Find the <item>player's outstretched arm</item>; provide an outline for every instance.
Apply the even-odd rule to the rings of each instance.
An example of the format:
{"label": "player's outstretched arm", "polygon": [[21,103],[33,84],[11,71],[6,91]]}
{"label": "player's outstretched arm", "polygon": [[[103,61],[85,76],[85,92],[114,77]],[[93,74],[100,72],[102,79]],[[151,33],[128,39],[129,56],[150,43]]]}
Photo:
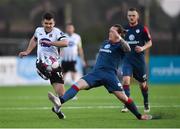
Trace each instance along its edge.
{"label": "player's outstretched arm", "polygon": [[124,52],[130,52],[131,50],[131,49],[128,43],[120,36],[119,35],[121,45],[122,45]]}
{"label": "player's outstretched arm", "polygon": [[26,50],[19,53],[19,57],[21,58],[30,54],[32,50],[36,47],[37,44],[36,43],[35,37],[33,36],[30,41],[28,46]]}
{"label": "player's outstretched arm", "polygon": [[123,48],[124,52],[128,52],[132,50],[131,49],[129,45],[121,36],[122,35],[118,33],[117,30],[116,30],[112,28],[111,27],[111,31],[116,37],[116,42],[120,42]]}
{"label": "player's outstretched arm", "polygon": [[42,42],[48,45],[51,46],[63,47],[67,47],[69,42],[67,39],[63,39],[63,40],[51,42],[49,41],[44,41]]}

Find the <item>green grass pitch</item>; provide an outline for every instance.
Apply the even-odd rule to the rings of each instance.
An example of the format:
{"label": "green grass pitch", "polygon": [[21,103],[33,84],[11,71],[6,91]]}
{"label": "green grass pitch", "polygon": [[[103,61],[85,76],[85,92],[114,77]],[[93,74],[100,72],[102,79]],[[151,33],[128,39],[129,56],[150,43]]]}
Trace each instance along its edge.
{"label": "green grass pitch", "polygon": [[[47,91],[53,91],[52,86],[29,86],[21,87],[23,86],[13,87],[0,87],[0,128],[124,128],[122,127],[131,128],[171,128],[180,128],[180,85],[150,85],[150,92],[151,114],[152,114],[158,117],[158,119],[147,121],[142,121],[138,120],[130,113],[121,113],[120,111],[122,104],[115,97],[107,92],[104,87],[94,89],[87,91],[81,91],[78,95],[78,101],[70,101],[63,105],[62,109],[65,114],[67,118],[64,120],[59,120],[54,113],[51,112],[52,105],[49,101],[47,97]],[[137,105],[141,113],[143,112],[142,101],[141,93],[136,83],[131,88],[132,97]]]}

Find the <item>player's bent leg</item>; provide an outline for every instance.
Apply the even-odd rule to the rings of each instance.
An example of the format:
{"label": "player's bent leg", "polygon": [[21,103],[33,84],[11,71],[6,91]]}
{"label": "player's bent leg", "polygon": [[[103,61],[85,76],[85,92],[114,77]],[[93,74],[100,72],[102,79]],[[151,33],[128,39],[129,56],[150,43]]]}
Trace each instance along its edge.
{"label": "player's bent leg", "polygon": [[150,112],[150,107],[148,97],[148,86],[146,80],[145,82],[141,82],[139,83],[141,91],[143,96],[144,102],[144,112],[146,113]]}
{"label": "player's bent leg", "polygon": [[64,84],[58,83],[54,83],[52,84],[55,91],[58,96],[63,96],[65,92]]}
{"label": "player's bent leg", "polygon": [[61,103],[58,97],[53,94],[54,93],[49,92],[48,95],[49,100],[54,104],[54,107],[52,107],[52,111],[57,115],[59,119],[65,119],[65,115],[64,114],[61,110]]}
{"label": "player's bent leg", "polygon": [[[131,96],[130,95],[130,76],[123,76],[123,88],[127,97]],[[124,112],[128,112],[128,108],[124,105],[122,109],[121,108],[121,112],[126,113]]]}
{"label": "player's bent leg", "polygon": [[[62,113],[61,108],[61,103],[58,97],[53,94],[54,93],[49,92],[48,95],[49,100],[54,104],[54,107],[52,107],[52,111],[57,115],[59,119],[65,119],[65,115]],[[60,83],[53,83],[52,85],[57,95],[60,96],[64,95],[65,91],[64,84]]]}
{"label": "player's bent leg", "polygon": [[152,119],[152,116],[150,115],[141,115],[138,110],[132,99],[127,97],[124,93],[125,92],[119,91],[115,91],[113,92],[118,99],[123,102],[126,106],[137,118],[137,119],[144,120],[148,120]]}
{"label": "player's bent leg", "polygon": [[66,117],[62,111],[61,111],[59,107],[59,111],[56,111],[55,107],[52,107],[52,112],[53,112],[57,115],[59,119],[65,119]]}

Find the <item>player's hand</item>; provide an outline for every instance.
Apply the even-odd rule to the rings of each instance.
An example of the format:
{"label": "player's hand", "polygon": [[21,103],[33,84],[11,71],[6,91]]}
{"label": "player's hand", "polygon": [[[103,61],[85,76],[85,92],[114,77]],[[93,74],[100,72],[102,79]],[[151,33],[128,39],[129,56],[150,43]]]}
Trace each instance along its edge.
{"label": "player's hand", "polygon": [[29,53],[26,51],[21,52],[19,53],[19,57],[22,58],[25,56],[27,56]]}
{"label": "player's hand", "polygon": [[111,31],[116,37],[117,38],[117,42],[118,42],[122,39],[121,35],[117,32],[117,30],[112,28]]}
{"label": "player's hand", "polygon": [[135,49],[136,52],[139,53],[145,50],[144,49],[144,48],[140,46],[136,46]]}

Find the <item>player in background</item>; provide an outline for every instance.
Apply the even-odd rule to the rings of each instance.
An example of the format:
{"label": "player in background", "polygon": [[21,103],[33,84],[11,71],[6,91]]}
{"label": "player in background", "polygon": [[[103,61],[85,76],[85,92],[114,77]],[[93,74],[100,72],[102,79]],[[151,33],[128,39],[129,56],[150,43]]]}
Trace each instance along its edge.
{"label": "player in background", "polygon": [[131,50],[129,46],[126,42],[121,36],[124,32],[123,28],[119,25],[117,24],[112,26],[109,30],[109,38],[103,42],[101,47],[99,50],[99,52],[96,63],[92,72],[84,76],[78,81],[69,89],[66,92],[63,96],[58,98],[53,94],[49,91],[49,96],[50,100],[54,103],[55,106],[59,107],[64,103],[71,99],[72,98],[77,94],[79,90],[85,90],[97,87],[104,85],[104,86],[108,91],[109,93],[113,93],[117,98],[125,104],[128,108],[138,119],[143,120],[148,120],[152,118],[152,116],[150,115],[141,115],[138,111],[132,99],[128,98],[125,94],[124,92],[121,84],[117,77],[117,70],[122,57],[125,51],[126,52],[127,52]]}
{"label": "player in background", "polygon": [[[37,57],[36,66],[38,74],[44,79],[46,80],[49,79],[51,84],[53,87],[57,95],[60,96],[64,95],[65,92],[64,83],[61,71],[61,67],[58,65],[56,69],[51,69],[53,68],[49,67],[49,63],[52,62],[52,63],[58,60],[59,56],[58,49],[58,47],[65,47],[68,45],[68,41],[67,36],[65,36],[63,32],[59,29],[55,27],[55,20],[53,14],[52,14],[48,12],[42,16],[42,27],[37,27],[34,34],[31,39],[27,48],[25,51],[19,53],[19,55],[21,58],[30,54],[33,49],[37,46]],[[61,112],[59,112],[59,114],[60,118],[64,118],[64,114]],[[53,111],[57,111],[60,109],[53,107],[52,109]]]}
{"label": "player in background", "polygon": [[[136,8],[130,8],[127,13],[127,18],[129,23],[125,28],[127,32],[125,36],[125,40],[127,41],[131,48],[131,52],[127,53],[124,58],[122,67],[123,77],[123,87],[125,92],[128,97],[130,96],[130,80],[132,76],[139,82],[139,85],[143,96],[144,102],[144,112],[149,112],[150,110],[150,108],[148,98],[148,93],[147,76],[146,69],[145,56],[144,51],[152,46],[152,43],[150,34],[146,26],[144,26],[138,23],[139,18],[139,14]],[[125,105],[124,108],[120,111],[125,112],[129,111],[128,110]]]}
{"label": "player in background", "polygon": [[[76,65],[79,55],[84,67],[86,65],[84,57],[84,53],[83,51],[81,37],[76,33],[75,32],[75,28],[73,24],[72,23],[68,23],[67,25],[66,23],[66,32],[68,36],[69,42],[68,47],[64,47],[61,52],[62,60],[62,66],[63,72],[65,83],[66,85],[68,81],[67,75],[69,72],[70,76],[70,81],[71,79],[70,85],[74,84],[74,82],[75,82],[81,77],[80,72],[79,74],[76,68]],[[76,96],[72,99],[77,99],[77,96]]]}

